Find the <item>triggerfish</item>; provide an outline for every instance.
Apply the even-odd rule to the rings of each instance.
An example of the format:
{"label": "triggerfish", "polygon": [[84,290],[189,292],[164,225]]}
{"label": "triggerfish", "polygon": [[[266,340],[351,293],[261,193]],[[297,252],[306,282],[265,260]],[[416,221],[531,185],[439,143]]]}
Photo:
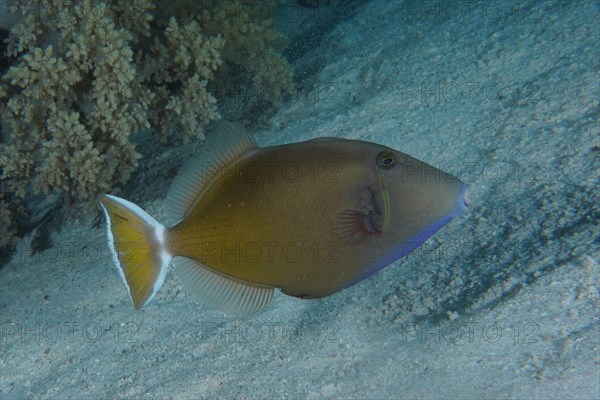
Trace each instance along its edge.
{"label": "triggerfish", "polygon": [[364,141],[335,138],[319,138],[303,142],[260,148],[242,128],[230,122],[221,121],[193,158],[184,165],[171,184],[166,201],[166,212],[172,223],[168,227],[158,222],[135,204],[113,195],[102,195],[101,202],[106,218],[109,245],[116,265],[136,309],[145,306],[161,287],[170,264],[174,264],[185,288],[198,296],[205,304],[229,314],[244,318],[262,309],[272,300],[276,287],[287,295],[308,299],[325,297],[360,282],[416,248],[452,219],[460,215],[468,205],[468,186],[457,178],[401,152],[385,146]]}

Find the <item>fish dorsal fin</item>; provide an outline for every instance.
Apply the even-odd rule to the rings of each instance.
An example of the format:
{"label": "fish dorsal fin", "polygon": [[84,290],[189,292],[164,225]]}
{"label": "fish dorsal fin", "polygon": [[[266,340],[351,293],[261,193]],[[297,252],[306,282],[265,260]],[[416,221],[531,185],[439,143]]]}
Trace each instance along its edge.
{"label": "fish dorsal fin", "polygon": [[170,186],[166,201],[166,211],[170,224],[175,224],[185,217],[196,202],[206,184],[221,168],[247,151],[257,147],[253,139],[242,126],[225,120],[215,122],[210,133],[196,155],[184,164]]}
{"label": "fish dorsal fin", "polygon": [[242,318],[250,316],[264,309],[273,298],[274,288],[254,285],[242,282],[214,272],[202,264],[192,259],[184,257],[175,257],[174,262],[175,268],[186,290],[197,297],[208,306],[234,316]]}
{"label": "fish dorsal fin", "polygon": [[321,142],[340,141],[344,140],[346,139],[335,137],[317,137],[319,138],[315,138],[307,140],[306,142]]}

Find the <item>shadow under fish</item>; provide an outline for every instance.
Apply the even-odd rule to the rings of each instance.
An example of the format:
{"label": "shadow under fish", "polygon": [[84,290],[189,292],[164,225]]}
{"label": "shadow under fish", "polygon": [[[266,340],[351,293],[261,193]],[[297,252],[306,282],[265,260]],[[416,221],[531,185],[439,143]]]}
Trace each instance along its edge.
{"label": "shadow under fish", "polygon": [[271,301],[276,287],[287,295],[308,299],[324,297],[360,282],[416,248],[451,220],[463,213],[468,205],[468,186],[457,178],[405,154],[382,145],[361,141],[336,138],[322,138],[296,143],[259,148],[248,133],[236,124],[220,120],[197,155],[186,164],[175,178],[168,192],[166,210],[173,223],[170,228],[160,224],[135,204],[112,195],[102,195],[101,204],[106,216],[108,239],[114,262],[128,289],[134,307],[139,310],[152,299],[162,284],[170,264],[174,265],[186,289],[195,294],[208,306],[239,317],[248,316],[261,310]]}

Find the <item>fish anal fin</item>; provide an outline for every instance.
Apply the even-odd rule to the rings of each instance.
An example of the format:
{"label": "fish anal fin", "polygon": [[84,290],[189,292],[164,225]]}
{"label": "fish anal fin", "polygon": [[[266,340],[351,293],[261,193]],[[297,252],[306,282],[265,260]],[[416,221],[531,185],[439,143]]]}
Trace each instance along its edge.
{"label": "fish anal fin", "polygon": [[274,288],[246,283],[215,272],[206,266],[193,259],[185,257],[175,257],[174,262],[175,268],[186,290],[197,297],[205,304],[210,307],[240,318],[248,317],[264,309],[273,298]]}

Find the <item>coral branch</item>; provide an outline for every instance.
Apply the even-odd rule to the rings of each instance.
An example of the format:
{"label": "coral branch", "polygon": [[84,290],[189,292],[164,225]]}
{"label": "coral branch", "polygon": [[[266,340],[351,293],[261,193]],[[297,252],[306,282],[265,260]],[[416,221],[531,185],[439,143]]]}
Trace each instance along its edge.
{"label": "coral branch", "polygon": [[[262,2],[243,2],[232,0],[153,2],[149,0],[14,0],[14,13],[3,27],[11,29],[3,57],[11,65],[0,78],[0,111],[2,132],[0,138],[0,184],[11,195],[5,196],[1,207],[2,215],[9,215],[8,203],[35,193],[52,194],[92,207],[97,196],[128,180],[140,157],[129,135],[151,127],[156,139],[163,142],[204,137],[204,129],[209,122],[220,118],[216,98],[210,91],[243,79],[263,99],[275,105],[292,90],[292,70],[279,52],[284,43],[283,37],[271,28],[267,4]],[[244,74],[233,73],[232,64],[242,69]]]}

